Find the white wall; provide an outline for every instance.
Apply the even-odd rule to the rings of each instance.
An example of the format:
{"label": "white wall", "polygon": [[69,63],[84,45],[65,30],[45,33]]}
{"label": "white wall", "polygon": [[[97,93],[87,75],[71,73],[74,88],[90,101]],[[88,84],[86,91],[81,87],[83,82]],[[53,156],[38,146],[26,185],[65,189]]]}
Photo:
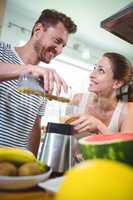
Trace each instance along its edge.
{"label": "white wall", "polygon": [[[34,23],[36,19],[36,16],[32,12],[30,16],[30,14],[23,10],[18,9],[18,8],[13,6],[11,0],[7,0],[6,11],[4,20],[4,24],[2,30],[1,39],[10,43],[14,46],[20,44],[21,40],[23,43],[23,41],[28,40],[30,36],[30,32],[29,31],[31,30]],[[73,58],[73,59],[80,60],[86,63],[95,63],[99,58],[103,52],[104,51],[95,47],[90,44],[88,44],[81,38],[79,38],[78,34],[75,34],[71,36],[67,46],[64,50],[63,54],[69,56]],[[89,51],[90,55],[90,58],[88,58],[84,59],[82,55],[85,51],[85,50]],[[23,27],[26,29],[21,29],[17,27],[13,26],[10,26],[10,23],[16,24],[18,26]],[[75,48],[75,46],[78,46],[78,48]]]}
{"label": "white wall", "polygon": [[10,22],[19,26],[25,27],[26,28],[30,30],[34,22],[34,20],[33,19],[28,17],[28,18],[24,15],[22,14],[20,10],[17,10],[17,8],[12,8],[11,3],[11,1],[7,1],[6,8],[6,10],[4,20],[1,36],[1,40],[3,40],[10,43],[15,46],[16,45],[18,45],[19,41],[22,40],[28,40],[29,36],[29,33],[26,31],[24,32],[20,29],[14,26],[9,26]]}

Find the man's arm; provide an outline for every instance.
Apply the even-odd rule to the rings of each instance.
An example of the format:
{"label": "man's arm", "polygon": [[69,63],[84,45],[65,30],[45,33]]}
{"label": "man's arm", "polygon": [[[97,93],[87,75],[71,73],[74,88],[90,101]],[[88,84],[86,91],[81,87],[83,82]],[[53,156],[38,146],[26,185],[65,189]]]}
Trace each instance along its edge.
{"label": "man's arm", "polygon": [[36,77],[41,78],[42,78],[44,85],[44,90],[49,92],[50,94],[53,90],[54,86],[55,83],[56,85],[56,92],[59,96],[61,89],[62,86],[65,92],[66,92],[68,87],[66,83],[54,69],[52,69],[41,67],[37,65],[30,65],[32,64],[25,65],[9,64],[1,62],[0,63],[0,81],[9,80],[18,78],[21,74],[25,73],[26,74],[28,73]]}
{"label": "man's arm", "polygon": [[38,151],[40,143],[41,135],[41,117],[39,116],[38,115],[35,121],[35,123],[33,127],[32,132],[30,135],[29,140],[29,145],[28,149],[33,153],[34,153],[35,156],[37,156]]}
{"label": "man's arm", "polygon": [[9,80],[15,79],[19,77],[20,75],[26,68],[24,65],[16,64],[12,64],[1,62],[0,63],[0,81]]}

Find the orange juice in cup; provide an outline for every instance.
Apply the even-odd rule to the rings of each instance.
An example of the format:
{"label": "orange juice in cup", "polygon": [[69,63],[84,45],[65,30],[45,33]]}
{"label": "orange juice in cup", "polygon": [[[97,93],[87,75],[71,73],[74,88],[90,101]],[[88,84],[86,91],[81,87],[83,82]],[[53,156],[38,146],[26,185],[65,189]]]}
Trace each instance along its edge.
{"label": "orange juice in cup", "polygon": [[73,117],[68,117],[70,118],[66,119],[65,123],[69,124],[78,119],[78,117],[71,116]]}
{"label": "orange juice in cup", "polygon": [[68,123],[66,124],[70,123],[76,119],[78,118],[76,117],[73,116],[79,112],[77,112],[78,106],[77,105],[71,104],[65,104],[67,105],[63,104],[60,104],[59,117],[59,122],[62,123]]}
{"label": "orange juice in cup", "polygon": [[77,117],[66,115],[67,116],[63,116],[59,117],[59,121],[60,123],[64,123],[69,124],[78,119],[78,117]]}

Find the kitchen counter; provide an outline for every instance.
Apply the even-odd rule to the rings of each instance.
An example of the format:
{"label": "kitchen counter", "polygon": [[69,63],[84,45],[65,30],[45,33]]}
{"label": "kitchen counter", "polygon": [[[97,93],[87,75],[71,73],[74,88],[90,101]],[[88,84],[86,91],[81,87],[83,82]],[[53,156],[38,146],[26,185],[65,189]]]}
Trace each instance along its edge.
{"label": "kitchen counter", "polygon": [[55,195],[54,193],[46,191],[45,189],[41,189],[41,188],[37,186],[30,189],[22,190],[11,191],[7,190],[0,190],[0,199],[3,200],[53,200]]}

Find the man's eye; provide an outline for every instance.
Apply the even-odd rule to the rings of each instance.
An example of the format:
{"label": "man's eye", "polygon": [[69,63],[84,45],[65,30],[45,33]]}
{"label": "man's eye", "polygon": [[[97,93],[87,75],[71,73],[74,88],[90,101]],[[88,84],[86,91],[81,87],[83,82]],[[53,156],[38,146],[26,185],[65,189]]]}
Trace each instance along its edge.
{"label": "man's eye", "polygon": [[58,44],[61,44],[63,42],[59,39],[57,39],[54,41]]}
{"label": "man's eye", "polygon": [[60,39],[56,39],[55,42],[57,45],[62,45],[62,47],[65,47],[67,45],[63,42],[64,41]]}
{"label": "man's eye", "polygon": [[55,41],[58,45],[60,42],[59,40],[55,40]]}

